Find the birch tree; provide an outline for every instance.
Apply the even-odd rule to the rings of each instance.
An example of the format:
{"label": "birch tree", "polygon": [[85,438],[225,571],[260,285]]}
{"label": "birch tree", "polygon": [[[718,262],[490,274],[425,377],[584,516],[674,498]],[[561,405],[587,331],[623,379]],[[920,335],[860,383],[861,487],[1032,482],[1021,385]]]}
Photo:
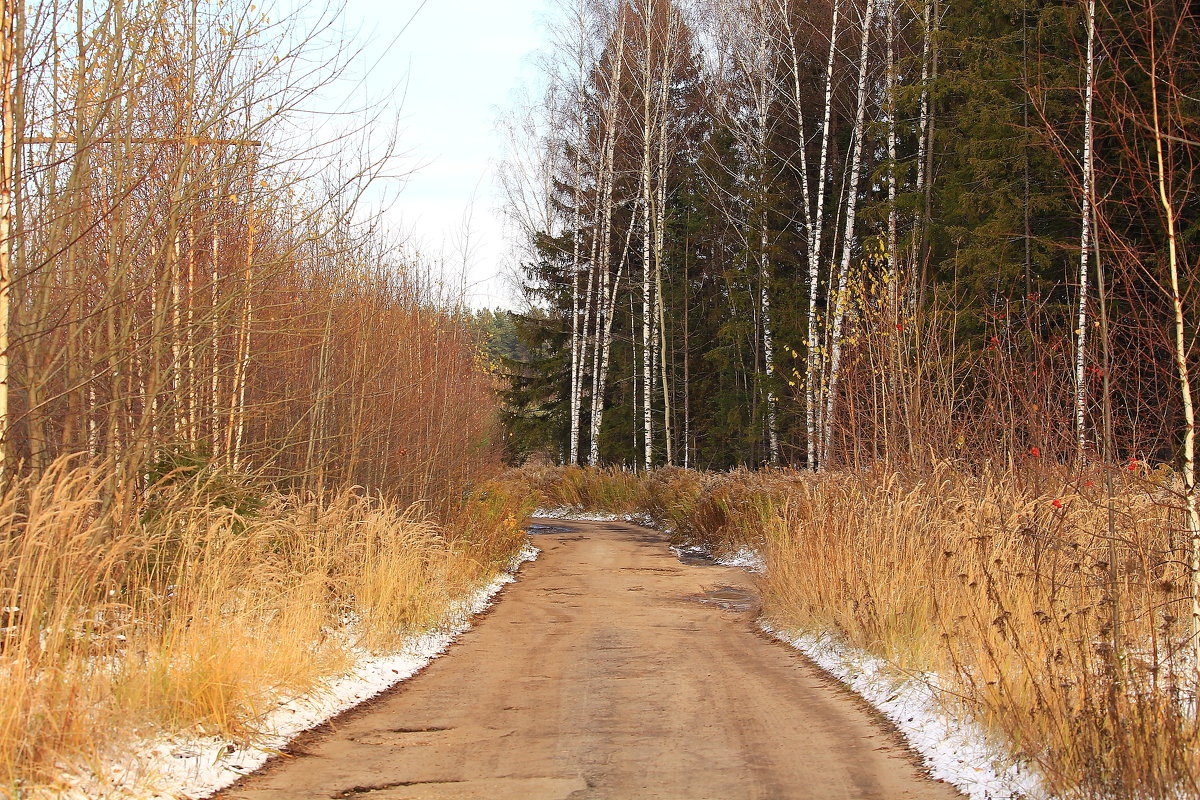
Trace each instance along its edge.
{"label": "birch tree", "polygon": [[611,275],[612,231],[615,191],[615,158],[619,128],[621,105],[620,89],[624,75],[627,16],[623,6],[618,12],[611,42],[615,42],[615,53],[611,55],[607,80],[602,89],[604,98],[600,118],[600,140],[603,153],[599,173],[600,192],[597,203],[599,227],[596,268],[600,276],[593,348],[593,377],[589,439],[590,443],[589,464],[595,466],[600,463],[600,435],[602,429],[609,361],[612,343],[613,320],[628,244],[622,251],[619,267],[615,275]]}
{"label": "birch tree", "polygon": [[805,401],[805,440],[808,467],[815,468],[818,464],[820,411],[824,403],[824,361],[821,355],[818,315],[825,222],[825,203],[829,182],[835,60],[838,50],[840,2],[832,2],[827,55],[825,59],[823,101],[819,131],[820,140],[817,172],[813,181],[809,179],[804,117],[806,103],[802,90],[802,70],[793,13],[789,3],[785,1],[781,7],[792,70],[792,106],[796,116],[799,135],[799,151],[795,159],[802,181],[807,263],[807,312],[806,319],[804,393]]}
{"label": "birch tree", "polygon": [[1087,449],[1087,407],[1088,395],[1086,378],[1088,334],[1089,258],[1091,247],[1093,188],[1094,181],[1093,174],[1093,107],[1096,13],[1095,0],[1086,0],[1086,21],[1087,37],[1085,63],[1084,115],[1084,139],[1081,163],[1082,173],[1080,256],[1079,260],[1077,314],[1075,337],[1075,383],[1074,408],[1077,462],[1082,463]]}
{"label": "birch tree", "polygon": [[640,90],[642,98],[641,139],[642,159],[640,181],[641,188],[642,300],[641,315],[642,347],[641,351],[643,466],[647,471],[653,467],[654,432],[652,414],[654,390],[654,373],[652,359],[652,338],[655,321],[652,286],[652,270],[653,160],[652,156],[654,134],[657,130],[657,114],[666,112],[657,104],[657,98],[656,31],[658,20],[656,0],[640,0],[639,10],[642,36]]}
{"label": "birch tree", "polygon": [[829,463],[833,444],[834,415],[837,401],[843,346],[843,331],[849,311],[850,278],[850,264],[854,254],[855,226],[860,178],[864,154],[865,114],[868,101],[868,81],[870,61],[870,36],[876,0],[867,0],[861,19],[861,38],[856,113],[852,134],[852,148],[850,158],[850,169],[846,192],[845,225],[841,247],[841,258],[836,280],[831,290],[832,320],[830,334],[830,354],[828,370],[828,388],[825,403],[820,462],[824,466]]}
{"label": "birch tree", "polygon": [[16,0],[3,0],[0,4],[0,122],[3,127],[0,149],[0,486],[5,485],[10,475],[7,457],[10,421],[9,386],[11,336],[10,331],[12,279],[13,275],[16,148],[16,85],[18,65],[17,39],[18,12]]}

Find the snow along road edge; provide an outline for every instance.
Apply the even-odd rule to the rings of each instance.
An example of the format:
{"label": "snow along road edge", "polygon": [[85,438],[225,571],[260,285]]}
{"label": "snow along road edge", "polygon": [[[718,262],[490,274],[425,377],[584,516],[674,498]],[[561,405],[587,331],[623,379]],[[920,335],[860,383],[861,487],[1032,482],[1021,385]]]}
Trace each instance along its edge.
{"label": "snow along road edge", "polygon": [[759,627],[778,640],[798,650],[823,670],[852,690],[891,721],[922,760],[931,777],[950,783],[973,800],[1052,800],[1039,776],[1028,765],[1013,759],[1001,742],[973,720],[950,715],[939,698],[941,691],[937,673],[906,674],[887,661],[846,643],[830,632],[793,633],[779,630],[760,620]]}
{"label": "snow along road edge", "polygon": [[142,741],[124,763],[110,764],[105,774],[75,786],[69,798],[136,798],[140,800],[169,800],[205,798],[258,768],[300,734],[410,678],[447,650],[456,638],[471,627],[471,618],[488,608],[502,587],[515,581],[514,574],[522,564],[536,559],[540,550],[527,542],[506,571],[463,601],[448,616],[439,629],[410,637],[399,652],[380,656],[358,649],[356,666],[310,692],[295,698],[282,699],[277,707],[264,718],[263,729],[271,733],[254,747],[242,748],[220,737],[165,735]]}

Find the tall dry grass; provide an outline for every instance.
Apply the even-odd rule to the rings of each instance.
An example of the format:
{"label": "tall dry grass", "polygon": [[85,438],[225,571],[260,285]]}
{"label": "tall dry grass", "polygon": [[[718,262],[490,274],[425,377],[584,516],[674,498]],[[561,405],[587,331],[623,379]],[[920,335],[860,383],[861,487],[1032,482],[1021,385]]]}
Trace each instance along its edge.
{"label": "tall dry grass", "polygon": [[546,469],[532,475],[531,484],[549,498],[607,496],[595,483],[612,480],[613,491],[674,530],[675,537],[722,552],[753,545],[764,555],[768,570],[760,579],[765,618],[780,629],[832,632],[910,672],[938,672],[947,706],[1002,734],[1017,755],[1035,764],[1053,792],[1074,797],[1177,798],[1200,793],[1200,735],[1196,712],[1196,670],[1189,657],[1186,540],[1169,469],[1150,472],[1141,467],[1080,475],[1029,457],[1022,466],[969,469],[946,462],[924,470],[893,471],[879,466],[865,471],[817,474],[786,472],[699,474],[667,469],[640,477]]}
{"label": "tall dry grass", "polygon": [[64,772],[84,770],[113,756],[140,734],[187,731],[211,733],[253,743],[264,715],[282,697],[309,691],[348,666],[356,652],[394,650],[404,636],[438,625],[461,597],[492,579],[518,552],[524,537],[518,523],[526,511],[520,498],[489,486],[465,498],[448,517],[436,520],[418,506],[404,507],[354,491],[306,497],[268,492],[242,476],[210,470],[183,478],[167,475],[143,494],[110,494],[110,471],[61,460],[39,479],[20,482],[0,500],[0,564],[5,592],[0,660],[0,796],[53,796]]}

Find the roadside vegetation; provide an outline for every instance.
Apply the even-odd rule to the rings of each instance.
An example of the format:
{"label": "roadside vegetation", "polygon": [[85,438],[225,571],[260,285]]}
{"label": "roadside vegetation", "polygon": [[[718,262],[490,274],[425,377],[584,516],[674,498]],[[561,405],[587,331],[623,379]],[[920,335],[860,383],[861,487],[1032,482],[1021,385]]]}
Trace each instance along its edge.
{"label": "roadside vegetation", "polygon": [[106,469],[63,462],[54,464],[39,478],[18,482],[0,502],[0,568],[5,576],[0,731],[0,792],[15,797],[57,797],[72,776],[95,788],[114,778],[107,768],[126,764],[133,748],[164,734],[217,736],[249,746],[263,733],[261,722],[281,701],[319,690],[324,682],[350,669],[362,654],[401,650],[406,637],[442,625],[463,599],[507,569],[524,541],[520,500],[482,488],[441,516],[350,488],[317,495],[283,492],[212,469],[148,487],[142,496],[109,492]]}
{"label": "roadside vegetation", "polygon": [[507,569],[522,543],[523,499],[486,486],[501,464],[494,378],[462,302],[417,258],[392,241],[363,198],[379,199],[375,178],[397,168],[386,107],[318,113],[327,96],[342,97],[355,53],[337,38],[337,15],[312,9],[289,16],[246,2],[5,2],[0,5],[3,150],[0,193],[0,796],[59,797],[72,776],[86,783],[157,737],[210,734],[253,745],[266,715],[281,701],[314,692],[364,654],[394,651],[412,634],[442,625],[458,603]]}
{"label": "roadside vegetation", "polygon": [[[1179,535],[1180,513],[1174,505],[1170,469],[1074,472],[1031,456],[1016,469],[948,461],[920,470],[875,467],[857,472],[812,473],[777,470],[700,473],[670,467],[644,474],[568,467],[528,467],[509,479],[528,481],[544,506],[648,514],[680,544],[703,546],[718,557],[753,548],[767,565],[759,579],[764,621],[785,632],[829,632],[911,674],[937,673],[948,713],[969,715],[1011,745],[1014,756],[1031,762],[1057,796],[1143,798],[1190,796],[1200,783],[1200,744],[1194,707],[1196,675],[1190,647],[1188,541]],[[1110,504],[1120,526],[1117,537],[1108,535],[1108,480],[1114,481]]]}

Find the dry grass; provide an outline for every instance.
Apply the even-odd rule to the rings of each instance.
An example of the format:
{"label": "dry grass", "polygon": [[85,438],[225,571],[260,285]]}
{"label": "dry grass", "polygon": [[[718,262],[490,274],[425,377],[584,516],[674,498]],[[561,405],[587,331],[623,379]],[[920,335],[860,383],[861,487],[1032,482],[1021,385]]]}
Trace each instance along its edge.
{"label": "dry grass", "polygon": [[[617,479],[619,493],[676,530],[676,537],[728,552],[749,543],[763,552],[769,569],[761,580],[765,615],[777,626],[798,630],[829,630],[909,671],[937,670],[948,682],[947,704],[960,704],[980,722],[1003,733],[1018,754],[1037,764],[1055,792],[1084,797],[1159,798],[1194,796],[1200,789],[1200,738],[1195,715],[1196,676],[1187,651],[1186,546],[1167,471],[1077,475],[1030,458],[1021,468],[969,471],[948,463],[923,471],[897,472],[884,469],[816,475],[776,472],[701,475],[671,469],[649,474],[632,489],[628,475]],[[590,485],[609,473],[582,478],[568,470],[569,486]],[[1112,479],[1113,537],[1109,536],[1106,483]],[[552,474],[543,473],[535,483],[553,496]]]}
{"label": "dry grass", "polygon": [[566,507],[618,513],[639,511],[644,505],[644,487],[637,475],[617,468],[591,468],[542,466],[526,468],[510,473],[506,478],[520,485],[525,485],[539,500],[542,507]]}
{"label": "dry grass", "polygon": [[347,666],[352,646],[387,651],[405,635],[438,624],[456,599],[491,579],[522,545],[523,500],[496,487],[485,488],[465,500],[443,525],[419,510],[347,492],[319,499],[263,493],[248,481],[211,472],[183,481],[168,480],[144,495],[109,493],[107,471],[59,462],[38,480],[22,483],[0,501],[0,567],[5,591],[0,686],[0,796],[52,795],[64,768],[105,758],[137,732],[193,730],[253,742],[260,718],[281,695],[308,691]]}

